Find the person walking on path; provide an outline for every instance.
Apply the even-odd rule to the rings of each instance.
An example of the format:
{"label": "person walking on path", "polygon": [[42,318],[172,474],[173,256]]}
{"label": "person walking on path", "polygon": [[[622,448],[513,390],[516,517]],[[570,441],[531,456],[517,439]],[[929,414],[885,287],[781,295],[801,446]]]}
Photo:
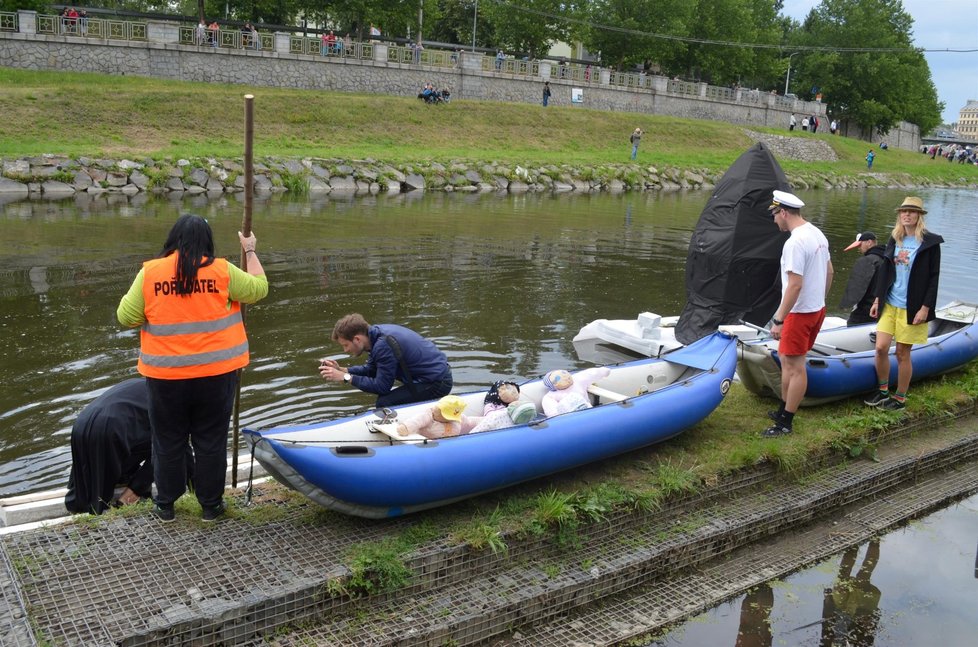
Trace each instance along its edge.
{"label": "person walking on path", "polygon": [[827,239],[819,229],[802,217],[800,210],[805,205],[798,197],[790,193],[776,190],[773,194],[772,216],[779,229],[791,233],[782,250],[781,261],[782,300],[772,318],[770,331],[773,338],[780,340],[778,351],[781,359],[781,391],[782,403],[779,410],[767,412],[774,423],[761,433],[763,437],[770,438],[791,434],[795,414],[807,389],[806,354],[813,347],[825,315],[825,299],[831,286],[833,271]]}
{"label": "person walking on path", "polygon": [[643,132],[640,128],[636,127],[630,137],[630,142],[632,145],[631,158],[630,156],[631,161],[636,159],[638,150]]}
{"label": "person walking on path", "polygon": [[795,129],[796,123],[796,118],[793,112],[790,116],[789,121],[789,131],[793,131]]}
{"label": "person walking on path", "polygon": [[205,218],[188,214],[181,216],[172,227],[158,257],[145,262],[118,306],[117,317],[122,326],[141,326],[138,370],[146,379],[149,395],[149,415],[152,428],[152,461],[157,491],[153,513],[160,521],[169,522],[175,519],[174,503],[186,490],[185,449],[189,438],[196,460],[195,493],[206,521],[214,521],[225,513],[223,497],[227,467],[227,443],[230,418],[238,380],[238,370],[249,363],[248,341],[241,312],[241,303],[254,303],[268,295],[268,282],[256,252],[256,236],[237,235],[248,260],[248,273],[216,256],[212,230]]}
{"label": "person walking on path", "polygon": [[[884,260],[877,281],[874,301],[869,313],[873,317],[879,317],[875,349],[875,362],[879,390],[864,402],[868,405],[889,410],[903,410],[912,375],[911,349],[913,344],[926,343],[928,335],[928,322],[934,320],[940,273],[942,236],[926,230],[924,217],[927,212],[920,197],[907,196],[897,209],[898,218],[884,251]],[[896,391],[889,391],[890,369],[889,348],[894,339],[898,370]]]}
{"label": "person walking on path", "polygon": [[549,85],[549,81],[545,81],[542,96],[542,106],[547,107],[552,94],[551,89]]}
{"label": "person walking on path", "polygon": [[874,150],[870,149],[866,157],[867,164],[867,168],[871,170],[875,156]]}
{"label": "person walking on path", "polygon": [[876,283],[879,270],[884,260],[884,247],[877,244],[876,235],[870,231],[858,233],[854,242],[843,250],[848,251],[858,248],[862,254],[853,266],[839,307],[851,309],[847,322],[847,326],[851,326],[875,322],[875,318],[870,316],[869,312],[875,298]]}
{"label": "person walking on path", "polygon": [[[370,325],[360,314],[351,313],[336,321],[331,337],[348,354],[355,357],[367,351],[368,357],[365,365],[343,368],[333,359],[322,359],[319,370],[321,375],[326,381],[345,382],[362,391],[378,395],[376,407],[385,407],[436,399],[449,394],[454,383],[446,356],[430,340],[405,327],[392,324]],[[394,388],[395,381],[400,381],[402,385]]]}

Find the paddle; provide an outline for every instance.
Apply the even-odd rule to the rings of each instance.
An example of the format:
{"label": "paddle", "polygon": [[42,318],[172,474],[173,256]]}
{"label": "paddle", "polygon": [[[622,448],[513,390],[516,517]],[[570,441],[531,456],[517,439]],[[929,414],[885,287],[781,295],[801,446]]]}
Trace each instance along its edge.
{"label": "paddle", "polygon": [[[245,136],[244,159],[244,213],[241,233],[246,237],[250,236],[252,225],[253,191],[253,110],[254,96],[249,94],[244,96],[245,104]],[[242,370],[239,369],[238,380],[233,410],[232,467],[232,487],[237,488],[237,479],[239,440],[239,423]],[[243,248],[241,254],[241,268],[247,273],[247,254]],[[240,309],[243,324],[245,319],[246,309],[246,304],[241,304]]]}
{"label": "paddle", "polygon": [[[818,346],[843,353],[854,353],[855,351],[819,342],[815,342],[814,346]],[[739,323],[764,333],[770,336],[771,334],[770,330],[750,323],[743,320],[739,320]]]}

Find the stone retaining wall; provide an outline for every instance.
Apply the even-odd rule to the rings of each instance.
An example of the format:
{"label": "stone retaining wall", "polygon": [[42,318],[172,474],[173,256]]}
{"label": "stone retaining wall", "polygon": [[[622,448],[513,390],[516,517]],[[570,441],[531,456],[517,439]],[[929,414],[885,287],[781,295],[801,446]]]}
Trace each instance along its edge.
{"label": "stone retaining wall", "polygon": [[[174,43],[176,29],[153,23],[149,25],[150,42],[105,40],[75,36],[57,36],[29,33],[0,32],[0,65],[25,69],[71,71],[143,76],[181,80],[348,92],[364,92],[414,97],[426,81],[451,89],[455,98],[539,104],[544,80],[550,80],[553,105],[572,105],[601,110],[622,111],[724,121],[742,125],[786,127],[790,113],[818,115],[828,125],[827,104],[795,100],[741,89],[712,96],[708,84],[692,84],[698,95],[671,93],[666,77],[654,77],[649,89],[610,85],[608,70],[597,71],[586,84],[552,75],[550,63],[541,63],[539,77],[482,71],[482,54],[461,51],[461,64],[453,68],[387,62],[386,45],[377,45],[374,59],[330,58],[288,52],[288,34],[276,34],[274,50],[250,50],[201,47]],[[919,132],[913,124],[902,124],[886,137],[890,146],[918,150]],[[571,92],[576,88],[583,90],[583,103],[571,104]],[[151,40],[155,34],[170,41]],[[848,134],[863,136],[854,129]]]}
{"label": "stone retaining wall", "polygon": [[[596,166],[558,165],[524,166],[484,162],[436,162],[389,164],[381,161],[320,158],[266,159],[254,163],[254,190],[257,194],[289,191],[314,197],[329,195],[355,195],[420,191],[521,193],[530,192],[667,191],[685,189],[712,189],[723,173],[715,170],[678,168],[635,164],[607,164]],[[244,191],[244,171],[241,160],[208,158],[182,159],[104,159],[44,155],[26,158],[0,159],[0,202],[35,199],[54,199],[82,194],[96,198],[104,195],[137,196],[151,194],[192,195],[217,195]],[[853,176],[812,171],[795,173],[789,179],[795,188],[921,187],[931,184],[918,178],[863,173]],[[771,147],[778,158],[808,161],[832,161],[836,155],[824,141],[744,131],[750,137]]]}

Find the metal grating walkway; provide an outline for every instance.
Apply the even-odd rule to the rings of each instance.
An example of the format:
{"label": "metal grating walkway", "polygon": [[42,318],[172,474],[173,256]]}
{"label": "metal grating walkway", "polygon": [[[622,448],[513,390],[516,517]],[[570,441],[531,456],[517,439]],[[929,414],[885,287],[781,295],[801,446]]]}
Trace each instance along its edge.
{"label": "metal grating walkway", "polygon": [[[352,645],[471,644],[489,641],[523,624],[540,625],[626,591],[640,589],[654,579],[679,591],[681,584],[664,578],[785,530],[797,528],[854,501],[885,492],[904,481],[973,462],[978,458],[978,421],[970,420],[884,446],[881,463],[864,461],[830,467],[800,483],[777,482],[766,468],[742,480],[750,495],[730,484],[655,514],[621,514],[580,529],[574,541],[557,547],[550,536],[510,541],[509,553],[497,555],[449,545],[442,536],[416,550],[408,565],[416,574],[411,586],[390,596],[376,596],[359,601],[330,596],[324,588],[328,577],[345,573],[344,556],[354,544],[379,541],[426,523],[427,514],[381,522],[327,514],[310,504],[283,503],[279,486],[262,486],[263,504],[281,512],[258,525],[234,518],[212,526],[186,520],[164,526],[145,514],[91,525],[80,523],[3,536],[0,578],[4,583],[0,621],[10,614],[12,624],[0,623],[0,645],[34,645],[25,610],[29,610],[39,642],[56,645]],[[706,599],[711,591],[727,591],[711,583],[699,583],[694,596]],[[899,505],[888,512],[895,519],[901,515]],[[740,495],[724,499],[733,490]]]}

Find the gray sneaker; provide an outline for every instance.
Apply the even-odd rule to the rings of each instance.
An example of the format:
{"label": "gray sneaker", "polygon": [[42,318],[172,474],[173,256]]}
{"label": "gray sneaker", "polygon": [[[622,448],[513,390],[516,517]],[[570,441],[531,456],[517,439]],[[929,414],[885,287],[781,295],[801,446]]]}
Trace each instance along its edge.
{"label": "gray sneaker", "polygon": [[772,438],[787,435],[792,433],[792,428],[780,423],[775,423],[761,433],[762,438]]}
{"label": "gray sneaker", "polygon": [[880,409],[890,411],[897,411],[905,409],[906,406],[904,402],[899,401],[893,398],[889,398],[880,405]]}
{"label": "gray sneaker", "polygon": [[216,521],[225,515],[227,509],[225,504],[223,501],[214,506],[203,507],[202,512],[202,520],[206,522],[212,522]]}
{"label": "gray sneaker", "polygon": [[870,397],[863,401],[866,405],[874,407],[879,406],[890,399],[888,392],[877,391]]}
{"label": "gray sneaker", "polygon": [[151,509],[151,514],[160,521],[164,523],[174,522],[175,518],[175,509],[171,506],[161,506],[157,504]]}

